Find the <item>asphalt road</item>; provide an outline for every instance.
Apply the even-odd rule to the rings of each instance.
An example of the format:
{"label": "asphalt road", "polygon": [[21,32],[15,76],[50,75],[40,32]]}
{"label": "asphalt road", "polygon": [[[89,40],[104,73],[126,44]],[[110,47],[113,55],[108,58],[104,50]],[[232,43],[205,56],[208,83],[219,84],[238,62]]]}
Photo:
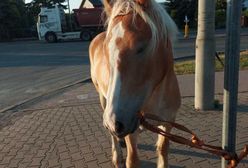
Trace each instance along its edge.
{"label": "asphalt road", "polygon": [[[53,44],[37,41],[26,41],[24,42],[18,42],[0,43],[0,111],[5,108],[21,102],[24,100],[38,96],[69,84],[71,84],[89,76],[88,42],[75,41],[73,42],[62,42]],[[186,39],[188,40],[180,39],[175,48],[175,58],[178,58],[188,56],[193,56],[194,54],[195,39]],[[224,51],[224,47],[225,39],[222,37],[218,37],[216,41],[217,47],[217,51]],[[248,36],[242,36],[241,41],[241,49],[248,49]]]}
{"label": "asphalt road", "polygon": [[27,42],[20,42],[0,43],[0,110],[7,107],[27,99],[32,98],[51,91],[55,89],[72,83],[82,79],[89,75],[88,43],[80,42],[67,42],[51,44],[38,41],[29,41]]}

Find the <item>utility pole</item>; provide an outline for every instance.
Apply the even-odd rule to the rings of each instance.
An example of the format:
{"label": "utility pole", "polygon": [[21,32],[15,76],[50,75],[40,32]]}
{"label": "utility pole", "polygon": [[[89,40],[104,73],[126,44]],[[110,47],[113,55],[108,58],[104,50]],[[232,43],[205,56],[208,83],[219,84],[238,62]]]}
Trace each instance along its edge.
{"label": "utility pole", "polygon": [[[223,114],[222,143],[222,147],[226,150],[230,152],[235,152],[236,140],[236,129],[237,107],[238,84],[239,76],[239,68],[240,46],[240,28],[241,8],[242,0],[227,0],[227,18],[226,25],[227,29],[225,49],[225,63],[224,86],[224,103]],[[222,158],[222,168],[226,168],[226,161]]]}
{"label": "utility pole", "polygon": [[214,104],[215,74],[215,0],[198,0],[198,26],[196,42],[196,56],[195,61],[196,59],[195,82],[195,109],[200,110],[209,110],[214,108]]}

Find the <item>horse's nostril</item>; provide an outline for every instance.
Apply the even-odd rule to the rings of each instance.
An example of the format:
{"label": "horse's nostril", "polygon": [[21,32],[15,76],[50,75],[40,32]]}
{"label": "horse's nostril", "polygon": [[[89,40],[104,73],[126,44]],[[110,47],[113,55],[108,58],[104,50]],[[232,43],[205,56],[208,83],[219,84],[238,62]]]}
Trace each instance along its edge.
{"label": "horse's nostril", "polygon": [[117,121],[116,121],[115,125],[115,129],[116,133],[121,134],[124,130],[124,126],[121,122]]}

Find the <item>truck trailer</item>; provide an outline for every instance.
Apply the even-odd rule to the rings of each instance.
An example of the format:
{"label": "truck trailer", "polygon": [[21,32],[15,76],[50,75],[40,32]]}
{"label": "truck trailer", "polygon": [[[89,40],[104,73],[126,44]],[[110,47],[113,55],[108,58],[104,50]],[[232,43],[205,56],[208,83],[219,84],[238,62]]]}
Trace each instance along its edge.
{"label": "truck trailer", "polygon": [[[41,10],[38,16],[37,28],[39,40],[45,40],[50,43],[56,42],[59,40],[78,39],[82,39],[83,41],[87,41],[91,40],[94,36],[103,31],[103,27],[104,23],[103,22],[102,15],[103,7],[100,0],[93,0],[87,1],[83,0],[83,1],[79,9],[74,9],[73,12],[75,13],[68,17],[74,16],[70,20],[72,21],[68,23],[63,7],[57,4],[51,7],[41,7]],[[86,7],[83,5],[87,3],[92,5],[90,7]]]}

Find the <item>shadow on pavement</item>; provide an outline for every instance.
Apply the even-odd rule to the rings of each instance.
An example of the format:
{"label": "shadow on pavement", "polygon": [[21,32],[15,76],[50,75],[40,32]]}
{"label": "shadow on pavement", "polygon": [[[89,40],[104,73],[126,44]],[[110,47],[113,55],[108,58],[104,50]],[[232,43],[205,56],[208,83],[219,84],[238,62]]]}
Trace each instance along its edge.
{"label": "shadow on pavement", "polygon": [[[172,148],[170,148],[169,153],[172,154],[176,154],[180,155],[191,156],[203,158],[209,158],[218,160],[220,158],[213,155],[206,153],[197,152],[193,151],[184,150],[180,150]],[[142,144],[138,144],[138,148],[142,150],[149,151],[154,151],[154,152],[156,151],[156,147],[152,145]]]}
{"label": "shadow on pavement", "polygon": [[238,105],[238,112],[243,113],[248,113],[248,105]]}
{"label": "shadow on pavement", "polygon": [[196,152],[191,150],[191,151],[186,150],[182,150],[176,149],[171,148],[170,151],[171,154],[175,154],[189,156],[204,158],[214,159],[215,160],[219,160],[220,158],[214,155],[206,153]]}
{"label": "shadow on pavement", "polygon": [[140,163],[140,167],[145,168],[156,168],[157,167],[156,163],[149,161],[141,160]]}

